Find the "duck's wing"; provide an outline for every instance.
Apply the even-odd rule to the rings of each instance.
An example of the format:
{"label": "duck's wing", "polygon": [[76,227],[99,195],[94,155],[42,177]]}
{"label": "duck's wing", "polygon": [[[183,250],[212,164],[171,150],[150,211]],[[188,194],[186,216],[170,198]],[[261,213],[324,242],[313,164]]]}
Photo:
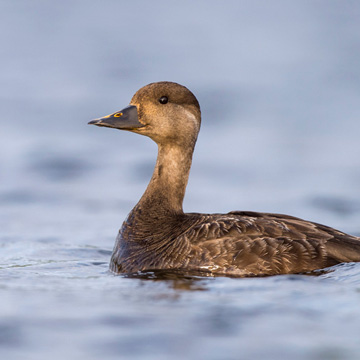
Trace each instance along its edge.
{"label": "duck's wing", "polygon": [[196,224],[183,234],[187,241],[191,243],[192,250],[188,265],[208,264],[210,270],[235,275],[266,275],[307,272],[327,267],[343,262],[360,261],[360,238],[346,234],[342,232],[326,226],[285,215],[264,213],[235,211],[227,214],[199,215]]}

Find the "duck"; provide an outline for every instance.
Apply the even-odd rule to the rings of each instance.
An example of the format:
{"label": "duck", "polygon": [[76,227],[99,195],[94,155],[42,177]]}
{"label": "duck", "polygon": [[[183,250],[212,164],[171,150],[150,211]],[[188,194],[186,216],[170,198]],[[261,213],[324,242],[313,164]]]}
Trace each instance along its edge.
{"label": "duck", "polygon": [[89,124],[133,132],[151,138],[158,146],[157,160],[151,179],[143,195],[125,219],[117,236],[110,261],[109,270],[115,274],[132,274],[156,271],[180,271],[218,276],[243,277],[288,274],[309,273],[343,263],[360,261],[360,237],[350,235],[327,226],[288,215],[250,211],[233,211],[224,214],[184,213],[183,203],[194,151],[201,123],[201,112],[199,103],[194,94],[186,87],[174,82],[163,81],[151,83],[139,89],[132,98],[129,105],[121,110],[106,116],[90,121]]}

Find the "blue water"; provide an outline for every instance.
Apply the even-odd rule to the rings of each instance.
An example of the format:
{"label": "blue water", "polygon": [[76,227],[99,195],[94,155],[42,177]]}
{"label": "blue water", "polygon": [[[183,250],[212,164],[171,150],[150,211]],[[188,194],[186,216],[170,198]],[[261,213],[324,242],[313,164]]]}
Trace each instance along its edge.
{"label": "blue water", "polygon": [[341,264],[315,276],[296,275],[246,279],[161,277],[154,274],[137,278],[126,278],[108,274],[108,264],[115,237],[123,220],[144,191],[155,161],[156,147],[150,140],[133,134],[87,126],[87,121],[126,107],[136,89],[150,82],[165,80],[183,83],[196,94],[202,107],[203,123],[196,150],[184,207],[186,211],[213,212],[248,210],[286,213],[326,224],[360,236],[360,40],[360,3],[349,1],[189,1],[169,3],[161,1],[58,1],[0,1],[1,46],[0,101],[0,359],[185,359],[360,359],[360,264]]}

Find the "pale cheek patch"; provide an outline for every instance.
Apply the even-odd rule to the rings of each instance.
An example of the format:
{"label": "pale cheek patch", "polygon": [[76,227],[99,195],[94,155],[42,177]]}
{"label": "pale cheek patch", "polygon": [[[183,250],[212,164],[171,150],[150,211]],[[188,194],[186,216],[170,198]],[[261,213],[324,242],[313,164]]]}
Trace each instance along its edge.
{"label": "pale cheek patch", "polygon": [[186,115],[186,117],[192,121],[196,127],[198,130],[199,128],[199,124],[194,114],[189,111],[190,110],[184,109],[184,111]]}

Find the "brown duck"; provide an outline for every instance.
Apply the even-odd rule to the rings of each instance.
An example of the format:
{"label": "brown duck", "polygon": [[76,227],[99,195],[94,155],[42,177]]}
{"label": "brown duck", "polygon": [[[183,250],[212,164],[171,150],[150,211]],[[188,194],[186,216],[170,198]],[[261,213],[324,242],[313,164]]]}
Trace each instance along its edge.
{"label": "brown duck", "polygon": [[326,226],[286,215],[245,211],[237,211],[221,214],[184,213],[182,206],[192,160],[192,156],[200,127],[201,117],[200,107],[196,98],[186,87],[170,82],[159,82],[150,84],[138,90],[127,107],[110,115],[88,122],[91,124],[129,131],[150,137],[158,144],[158,156],[151,180],[144,194],[125,220],[117,237],[110,264],[110,270],[115,273],[129,273],[162,269],[188,272],[192,271],[216,275],[245,276],[268,275],[309,272],[344,262],[360,262],[360,238],[342,232]]}

